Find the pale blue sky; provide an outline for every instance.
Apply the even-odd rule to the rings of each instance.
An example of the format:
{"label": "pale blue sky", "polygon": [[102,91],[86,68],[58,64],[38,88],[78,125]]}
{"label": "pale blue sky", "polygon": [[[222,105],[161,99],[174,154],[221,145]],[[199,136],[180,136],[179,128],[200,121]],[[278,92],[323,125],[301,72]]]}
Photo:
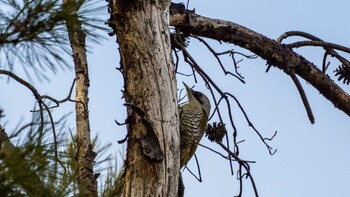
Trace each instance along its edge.
{"label": "pale blue sky", "polygon": [[[246,141],[240,145],[241,158],[256,161],[251,167],[260,196],[265,197],[307,197],[311,196],[324,197],[334,196],[345,197],[349,195],[350,159],[350,119],[319,94],[313,87],[301,80],[314,113],[316,122],[313,126],[309,122],[298,93],[290,78],[280,70],[273,68],[265,74],[266,62],[261,60],[244,60],[239,69],[247,83],[243,84],[231,77],[222,74],[217,63],[201,44],[192,40],[189,50],[201,65],[219,85],[223,90],[232,92],[240,101],[255,126],[265,137],[270,137],[277,129],[278,133],[270,145],[278,150],[274,156],[270,156],[264,144],[260,142],[257,135],[251,130],[236,106],[232,105],[235,123],[238,129],[238,139]],[[233,21],[271,38],[276,38],[285,31],[296,30],[309,32],[327,41],[350,46],[350,27],[348,23],[350,2],[345,0],[325,1],[310,0],[280,1],[275,0],[265,1],[258,0],[242,1],[223,0],[208,2],[192,0],[189,8],[195,8],[198,14],[205,16]],[[98,133],[104,142],[112,142],[116,150],[111,150],[112,154],[123,148],[115,142],[125,136],[125,128],[116,126],[113,119],[121,121],[125,120],[125,109],[122,105],[121,90],[123,83],[121,74],[115,69],[119,64],[119,55],[114,37],[109,39],[94,47],[88,57],[89,61],[91,82],[90,97],[90,106],[91,128],[94,134]],[[187,171],[183,172],[186,189],[186,196],[235,196],[238,192],[238,183],[235,175],[231,177],[228,162],[209,151],[199,147],[197,153],[200,162],[203,182],[199,183]],[[14,126],[22,115],[28,117],[34,101],[30,92],[13,81],[9,84],[1,77],[2,92],[0,106],[4,108],[7,116],[9,130]],[[70,70],[56,74],[50,84],[35,82],[39,90],[57,98],[65,98],[74,76]],[[320,65],[322,61],[322,49],[305,49],[300,51],[315,64]],[[220,45],[215,42],[211,42],[218,52],[233,48],[237,51],[247,52],[233,45]],[[55,110],[56,117],[68,110],[74,110],[74,104],[68,103]],[[179,88],[182,88],[182,81],[195,86],[193,79],[179,76],[178,80]],[[244,196],[253,196],[249,181],[244,181]],[[204,139],[202,143],[220,151],[218,146]],[[196,89],[208,94],[202,83],[196,85]],[[188,166],[196,172],[195,163],[192,159]],[[230,68],[230,58],[225,58],[224,63]],[[181,63],[181,70],[188,71],[188,66]],[[349,92],[349,86],[341,86]],[[218,121],[216,117],[211,121]],[[73,120],[70,125],[74,127]],[[339,64],[333,64],[333,68]]]}

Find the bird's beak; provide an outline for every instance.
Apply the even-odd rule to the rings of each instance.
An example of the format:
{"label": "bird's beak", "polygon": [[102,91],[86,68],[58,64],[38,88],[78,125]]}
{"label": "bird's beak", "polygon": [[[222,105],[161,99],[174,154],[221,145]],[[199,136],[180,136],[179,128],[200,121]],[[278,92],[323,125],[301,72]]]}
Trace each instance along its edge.
{"label": "bird's beak", "polygon": [[188,92],[192,92],[192,90],[188,85],[183,82],[184,85],[187,91]]}

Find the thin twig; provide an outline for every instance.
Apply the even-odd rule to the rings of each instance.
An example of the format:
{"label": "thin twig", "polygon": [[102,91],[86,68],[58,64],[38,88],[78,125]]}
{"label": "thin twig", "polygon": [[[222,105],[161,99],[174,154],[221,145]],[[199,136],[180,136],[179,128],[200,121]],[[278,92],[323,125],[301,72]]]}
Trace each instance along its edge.
{"label": "thin twig", "polygon": [[284,33],[280,36],[280,37],[276,39],[277,42],[282,43],[283,40],[289,37],[294,36],[299,36],[312,40],[317,40],[321,41],[321,39],[311,34],[305,32],[299,31],[289,31]]}
{"label": "thin twig", "polygon": [[226,92],[225,94],[234,99],[236,102],[238,106],[243,114],[245,118],[248,123],[248,125],[252,128],[262,141],[264,143],[268,150],[270,155],[274,155],[276,153],[277,149],[276,149],[273,151],[272,152],[273,148],[269,145],[267,144],[266,139],[269,139],[268,141],[271,141],[276,134],[276,133],[270,138],[264,138],[260,133],[255,127],[250,120],[245,111],[241,105],[237,98],[230,93]]}
{"label": "thin twig", "polygon": [[[335,44],[325,42],[321,39],[311,34],[305,32],[297,31],[288,31],[290,32],[286,32],[279,37],[276,41],[281,43],[283,39],[285,39],[292,36],[300,36],[312,40],[310,41],[318,42],[321,46],[325,48],[326,52],[323,61],[323,69],[325,66],[325,56],[327,56],[326,54],[328,54],[337,59],[344,65],[350,68],[350,62],[334,50],[338,48],[334,48],[334,46]],[[347,49],[346,50],[348,54],[349,48],[338,45],[336,45],[337,47],[340,46],[340,48],[345,49]],[[327,65],[328,68],[329,64],[329,62]],[[304,41],[307,42],[311,42],[309,41]],[[322,70],[325,72],[325,69]],[[312,45],[308,45],[306,46],[310,46]],[[289,45],[288,45],[288,46],[292,47]],[[342,50],[340,49],[338,49],[338,50]]]}
{"label": "thin twig", "polygon": [[202,182],[202,180],[200,168],[197,156],[196,155],[195,153],[194,155],[196,162],[198,171],[198,175],[199,177],[196,176],[187,166],[186,164],[185,169],[187,169],[190,173],[190,174],[196,178],[199,182]]}
{"label": "thin twig", "polygon": [[326,48],[330,48],[342,51],[348,53],[350,53],[350,48],[340,45],[332,43],[321,41],[300,41],[289,44],[287,44],[285,45],[291,48],[297,48],[307,46],[318,46]]}
{"label": "thin twig", "polygon": [[[246,171],[246,176],[251,180],[251,184],[253,188],[256,197],[260,196],[258,194],[258,193],[256,185],[252,175],[251,175],[250,171],[250,167],[248,163],[242,160],[230,150],[223,144],[222,143],[218,143],[222,148],[234,157],[241,167],[242,165]],[[240,177],[242,177],[242,170],[240,170],[238,174],[240,174]],[[240,185],[242,186],[242,181]],[[240,194],[239,196],[241,196],[241,191]],[[241,181],[241,178],[240,179]]]}
{"label": "thin twig", "polygon": [[[3,70],[0,69],[0,74],[4,74],[12,78],[29,89],[34,95],[34,96],[38,103],[39,107],[40,118],[41,120],[39,132],[39,138],[38,142],[40,145],[42,138],[43,131],[42,133],[42,131],[44,127],[44,117],[43,110],[44,112],[43,106],[48,112],[48,113],[52,127],[54,140],[55,152],[55,156],[56,162],[58,162],[63,168],[66,173],[66,170],[62,162],[59,160],[57,150],[58,148],[57,144],[57,140],[54,123],[49,107],[42,101],[43,98],[40,94],[36,88],[26,81],[15,74],[9,71]],[[55,175],[57,171],[57,167],[55,167]]]}
{"label": "thin twig", "polygon": [[[220,110],[219,105],[219,104],[221,100],[220,98],[219,102],[216,102],[216,98],[214,93],[210,85],[209,88],[209,89],[212,95],[215,105],[216,105],[213,114],[214,115],[216,109],[217,111],[217,113],[219,117],[220,122],[223,123],[223,121]],[[228,154],[229,162],[230,166],[231,174],[233,174],[233,167],[230,154]],[[226,132],[225,136],[227,147],[230,148],[230,145],[227,133]],[[236,128],[233,124],[234,132]],[[231,119],[231,116],[230,117]]]}
{"label": "thin twig", "polygon": [[328,68],[330,64],[330,62],[327,63],[327,58],[329,54],[327,50],[324,54],[322,62],[322,72],[325,73],[326,73],[326,71]]}
{"label": "thin twig", "polygon": [[[28,88],[34,95],[35,99],[38,101],[40,112],[41,123],[40,128],[43,128],[44,126],[44,121],[43,108],[41,104],[42,103],[43,103],[41,96],[36,88],[28,82],[23,79],[15,74],[9,71],[0,69],[0,74],[3,74],[8,76],[14,79],[14,80]],[[40,138],[38,139],[41,140],[41,136]],[[40,136],[42,135],[40,133]],[[39,132],[41,133],[43,132]]]}
{"label": "thin twig", "polygon": [[49,109],[49,108],[44,102],[42,103],[44,107],[47,111],[49,116],[50,121],[53,134],[54,142],[54,149],[55,163],[54,174],[57,174],[57,161],[63,169],[64,171],[64,175],[65,175],[67,171],[64,165],[60,159],[59,160],[58,153],[58,145],[56,133],[55,124],[50,110]]}
{"label": "thin twig", "polygon": [[[202,144],[199,144],[199,146],[200,146],[207,149],[220,156],[227,160],[231,159],[232,161],[236,161],[235,158],[230,157],[230,158],[227,156],[226,156],[219,152],[209,147]],[[256,161],[242,160],[240,160],[248,163],[256,163]]]}
{"label": "thin twig", "polygon": [[[56,108],[60,106],[60,104],[67,102],[67,101],[79,103],[84,104],[80,101],[78,101],[71,99],[72,94],[76,79],[74,79],[70,89],[69,93],[66,98],[62,99],[63,100],[58,100],[50,96],[46,95],[41,96],[42,99],[46,99],[50,100],[56,104],[55,106],[52,106],[47,109],[51,109]],[[30,111],[33,112],[37,112],[35,111]]]}
{"label": "thin twig", "polygon": [[[267,138],[263,138],[261,134],[256,130],[254,126],[251,122],[240,104],[236,98],[232,94],[224,93],[213,81],[206,72],[204,72],[198,64],[181,43],[175,38],[172,42],[177,45],[176,47],[182,50],[183,55],[185,60],[191,67],[193,69],[200,75],[205,82],[211,93],[215,102],[215,108],[214,113],[216,110],[220,120],[223,123],[219,109],[218,103],[224,98],[228,106],[230,122],[234,130],[234,141],[235,151],[233,152],[230,150],[229,145],[228,135],[226,135],[226,139],[227,147],[220,142],[219,145],[229,154],[228,158],[233,157],[238,164],[243,167],[247,172],[243,175],[241,170],[239,173],[239,177],[245,176],[250,178],[252,187],[253,187],[256,196],[258,196],[258,192],[254,180],[251,175],[250,171],[250,167],[248,163],[242,160],[238,157],[239,153],[238,144],[236,139],[237,135],[237,130],[234,123],[232,118],[233,116],[231,110],[230,102],[228,96],[234,99],[240,108],[244,115],[248,123],[259,136],[268,149],[270,154],[273,155],[276,151],[272,152],[272,148],[265,142],[269,140]],[[212,90],[213,86],[217,92],[222,96],[217,103],[216,98]],[[242,178],[240,178],[240,187],[241,189],[243,184],[242,182]],[[277,134],[275,133],[271,138],[271,140]],[[242,192],[241,190],[239,196],[241,196]],[[232,166],[231,168],[232,173],[233,175]],[[231,163],[231,159],[230,160]]]}
{"label": "thin twig", "polygon": [[296,86],[301,98],[304,105],[304,107],[307,113],[309,119],[312,125],[313,124],[315,123],[315,119],[311,108],[307,98],[304,90],[296,75],[295,75],[293,71],[290,74],[290,76],[293,81],[295,85]]}
{"label": "thin twig", "polygon": [[217,154],[225,159],[229,160],[229,158],[221,153],[209,147],[202,144],[200,144],[198,145],[211,151],[212,151],[212,152]]}
{"label": "thin twig", "polygon": [[[207,48],[213,55],[217,60],[219,64],[225,75],[230,75],[238,79],[240,82],[245,83],[242,76],[237,72],[237,65],[238,64],[234,64],[237,75],[232,73],[232,72],[226,70],[219,57],[219,55],[228,54],[232,54],[232,51],[234,50],[225,51],[227,52],[218,53],[203,39],[197,36],[192,35],[191,37],[192,37],[198,40],[204,44]],[[235,63],[235,61],[233,62]],[[233,55],[232,56],[233,58]]]}

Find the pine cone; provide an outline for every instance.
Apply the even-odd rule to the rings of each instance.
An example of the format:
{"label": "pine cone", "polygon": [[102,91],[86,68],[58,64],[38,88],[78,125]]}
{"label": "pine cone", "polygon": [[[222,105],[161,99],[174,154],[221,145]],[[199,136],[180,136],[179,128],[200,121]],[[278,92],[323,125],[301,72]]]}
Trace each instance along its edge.
{"label": "pine cone", "polygon": [[334,72],[335,72],[335,76],[339,76],[338,78],[338,82],[339,81],[343,80],[343,83],[349,85],[350,81],[350,68],[347,66],[343,64],[339,66]]}
{"label": "pine cone", "polygon": [[206,135],[211,142],[215,141],[215,142],[219,143],[222,142],[223,137],[226,135],[227,131],[225,125],[226,124],[221,123],[221,122],[217,124],[216,122],[213,122],[213,125],[209,124],[207,126],[206,131]]}

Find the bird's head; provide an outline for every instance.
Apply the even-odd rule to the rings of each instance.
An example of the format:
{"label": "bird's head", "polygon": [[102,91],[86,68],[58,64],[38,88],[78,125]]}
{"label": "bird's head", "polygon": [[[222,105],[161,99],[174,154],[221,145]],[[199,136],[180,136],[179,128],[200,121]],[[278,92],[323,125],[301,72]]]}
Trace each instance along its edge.
{"label": "bird's head", "polygon": [[187,93],[188,101],[189,103],[194,102],[198,102],[201,106],[202,108],[205,112],[209,118],[210,112],[211,107],[210,102],[206,95],[198,91],[196,91],[192,89],[183,82],[184,85],[186,89]]}

